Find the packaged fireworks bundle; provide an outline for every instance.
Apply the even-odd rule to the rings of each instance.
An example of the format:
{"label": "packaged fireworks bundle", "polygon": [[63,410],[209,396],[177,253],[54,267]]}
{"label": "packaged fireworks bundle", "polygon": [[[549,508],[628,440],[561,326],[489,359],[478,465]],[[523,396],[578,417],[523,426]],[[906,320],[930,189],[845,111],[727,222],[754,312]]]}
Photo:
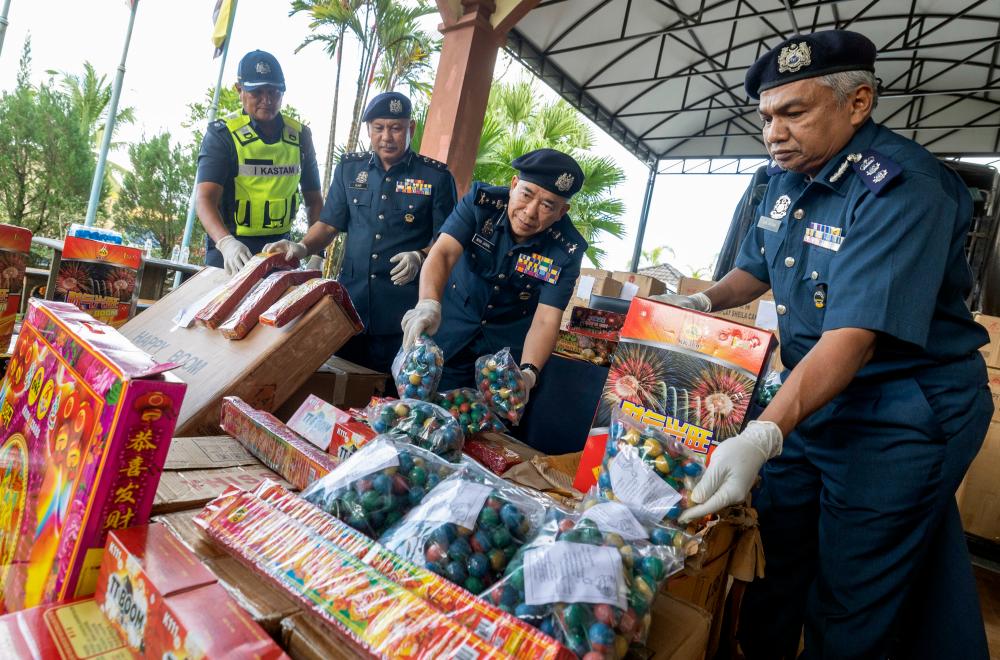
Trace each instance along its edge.
{"label": "packaged fireworks bundle", "polygon": [[56,283],[55,300],[72,303],[98,320],[114,327],[120,327],[134,315],[142,262],[142,253],[141,249],[69,236],[65,240]]}
{"label": "packaged fireworks bundle", "polygon": [[111,328],[97,322],[69,304],[32,299],[0,394],[0,612],[12,611],[93,593],[106,535],[110,531],[147,522],[186,386],[172,375],[163,373],[174,365],[160,365]]}
{"label": "packaged fireworks bundle", "polygon": [[28,255],[31,246],[32,232],[24,228],[0,223],[0,354],[5,354],[9,347],[16,316],[19,310],[24,282]]}
{"label": "packaged fireworks bundle", "polygon": [[[631,305],[612,361],[594,422],[595,427],[608,427],[617,408],[647,425],[661,427],[666,434],[683,440],[690,449],[706,456],[721,442],[739,433],[747,421],[747,412],[777,344],[772,333],[690,310],[647,299],[636,299]],[[594,468],[581,464],[581,470]]]}

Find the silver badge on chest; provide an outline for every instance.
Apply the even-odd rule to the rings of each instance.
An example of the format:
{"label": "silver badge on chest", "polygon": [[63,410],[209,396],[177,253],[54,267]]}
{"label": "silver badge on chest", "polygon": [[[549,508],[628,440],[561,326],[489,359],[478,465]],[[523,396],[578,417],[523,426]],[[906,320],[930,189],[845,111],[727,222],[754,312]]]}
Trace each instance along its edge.
{"label": "silver badge on chest", "polygon": [[774,219],[780,219],[784,218],[791,204],[790,196],[786,195],[781,195],[775,202],[774,206],[770,212],[770,217]]}

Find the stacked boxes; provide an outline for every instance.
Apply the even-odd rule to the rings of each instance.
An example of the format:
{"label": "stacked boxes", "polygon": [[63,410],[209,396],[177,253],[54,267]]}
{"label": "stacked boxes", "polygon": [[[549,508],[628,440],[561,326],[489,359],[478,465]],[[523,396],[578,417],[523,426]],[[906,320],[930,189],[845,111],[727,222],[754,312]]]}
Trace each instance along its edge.
{"label": "stacked boxes", "polygon": [[24,283],[26,267],[31,244],[32,232],[24,228],[0,223],[0,354],[6,354],[9,347],[16,315],[19,311]]}
{"label": "stacked boxes", "polygon": [[564,327],[568,324],[574,307],[581,306],[585,307],[589,305],[591,295],[597,295],[609,297],[618,297],[622,291],[622,282],[615,279],[611,271],[589,268],[582,268],[578,279],[575,285],[573,296],[569,302],[564,313],[562,323]]}
{"label": "stacked boxes", "polygon": [[56,283],[55,300],[71,303],[100,321],[116,327],[123,325],[134,315],[139,290],[137,285],[142,265],[142,253],[140,249],[72,236],[68,236],[65,240]]}

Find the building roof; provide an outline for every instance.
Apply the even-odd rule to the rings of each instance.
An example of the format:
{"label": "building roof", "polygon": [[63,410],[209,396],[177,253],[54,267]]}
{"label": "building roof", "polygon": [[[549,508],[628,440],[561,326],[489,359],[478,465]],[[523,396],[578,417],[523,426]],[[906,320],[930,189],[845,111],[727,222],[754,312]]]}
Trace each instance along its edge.
{"label": "building roof", "polygon": [[677,292],[679,281],[684,275],[683,273],[668,263],[663,263],[658,265],[639,269],[638,274],[646,275],[657,279],[663,282],[671,292]]}

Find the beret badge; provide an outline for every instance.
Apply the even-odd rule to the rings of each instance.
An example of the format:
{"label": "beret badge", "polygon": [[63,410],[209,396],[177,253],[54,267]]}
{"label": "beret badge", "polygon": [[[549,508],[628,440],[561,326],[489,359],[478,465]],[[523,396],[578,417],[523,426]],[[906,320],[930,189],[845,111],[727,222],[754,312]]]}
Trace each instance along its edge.
{"label": "beret badge", "polygon": [[795,73],[811,64],[811,50],[808,42],[801,42],[797,44],[790,44],[781,49],[778,59],[778,69],[780,73]]}
{"label": "beret badge", "polygon": [[403,106],[402,102],[398,99],[392,99],[389,104],[389,109],[391,113],[396,114],[401,114],[403,110]]}
{"label": "beret badge", "polygon": [[573,186],[574,178],[570,173],[563,173],[555,180],[555,187],[562,192],[568,191]]}

